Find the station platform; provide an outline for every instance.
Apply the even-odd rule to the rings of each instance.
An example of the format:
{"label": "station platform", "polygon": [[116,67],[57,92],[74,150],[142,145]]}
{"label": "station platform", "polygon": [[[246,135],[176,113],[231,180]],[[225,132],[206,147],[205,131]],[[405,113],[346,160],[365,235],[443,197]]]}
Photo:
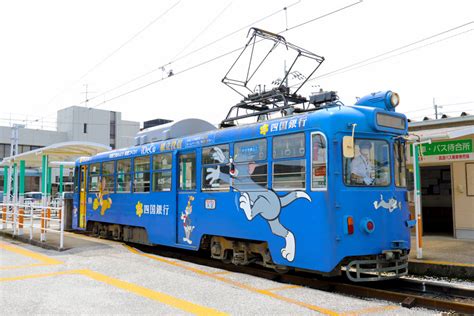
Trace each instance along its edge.
{"label": "station platform", "polygon": [[409,273],[417,275],[454,278],[474,280],[474,240],[466,240],[456,239],[446,236],[423,236],[422,243],[423,255],[423,259],[416,259],[416,241],[414,236],[412,236],[410,257],[409,260]]}
{"label": "station platform", "polygon": [[358,315],[362,314],[373,315],[430,315],[434,312],[418,308],[408,309],[393,303],[371,299],[363,299],[331,293],[289,284],[284,284],[250,275],[232,272],[176,259],[141,252],[120,242],[98,239],[70,233],[69,238],[76,239],[77,246],[60,252],[41,248],[9,238],[0,237],[0,303],[4,314],[114,314],[219,315],[231,314],[248,315]]}
{"label": "station platform", "polygon": [[13,235],[11,227],[8,229],[0,229],[0,236],[2,236],[6,239],[11,239],[16,240],[23,243],[27,243],[46,249],[59,251],[63,251],[71,249],[75,250],[83,248],[90,248],[93,244],[98,246],[108,243],[102,239],[85,236],[78,233],[68,232],[64,232],[63,249],[60,248],[60,237],[59,233],[54,233],[48,232],[46,242],[40,242],[40,231],[36,229],[33,233],[33,238],[31,239],[28,231],[25,231],[23,235]]}

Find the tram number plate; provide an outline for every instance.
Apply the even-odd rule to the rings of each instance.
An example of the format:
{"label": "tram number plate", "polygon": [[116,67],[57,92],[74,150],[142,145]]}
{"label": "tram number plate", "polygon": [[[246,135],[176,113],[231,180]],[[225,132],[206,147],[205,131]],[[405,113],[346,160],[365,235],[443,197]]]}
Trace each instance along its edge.
{"label": "tram number plate", "polygon": [[207,209],[211,209],[211,210],[215,209],[216,205],[216,201],[213,199],[206,199],[205,202],[205,208]]}

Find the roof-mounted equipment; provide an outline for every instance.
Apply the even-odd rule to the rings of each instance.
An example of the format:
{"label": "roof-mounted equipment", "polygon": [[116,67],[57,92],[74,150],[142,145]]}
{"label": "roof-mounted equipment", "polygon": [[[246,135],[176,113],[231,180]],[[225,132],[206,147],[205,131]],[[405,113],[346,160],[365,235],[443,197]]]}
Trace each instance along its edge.
{"label": "roof-mounted equipment", "polygon": [[[256,116],[258,121],[269,119],[271,114],[279,112],[283,115],[311,110],[309,104],[303,105],[309,101],[304,97],[298,94],[300,90],[324,61],[324,57],[315,54],[307,50],[286,41],[283,36],[256,28],[251,28],[252,35],[243,49],[222,80],[223,83],[242,96],[243,100],[231,108],[226,118],[221,122],[220,127],[236,126],[239,121]],[[282,60],[293,60],[287,70],[285,65],[282,79],[281,74]],[[273,58],[277,53],[282,51],[286,55]]]}

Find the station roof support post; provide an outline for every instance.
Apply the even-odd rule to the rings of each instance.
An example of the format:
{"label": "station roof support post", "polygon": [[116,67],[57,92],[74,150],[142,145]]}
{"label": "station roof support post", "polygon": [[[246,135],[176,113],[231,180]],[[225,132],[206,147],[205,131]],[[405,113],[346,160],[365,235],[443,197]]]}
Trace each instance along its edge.
{"label": "station roof support post", "polygon": [[18,199],[20,207],[19,208],[19,224],[18,235],[22,235],[23,233],[24,209],[25,210],[24,204],[25,182],[25,161],[21,159],[20,163],[19,174],[19,190],[18,194],[19,198]]}
{"label": "station roof support post", "polygon": [[62,197],[63,189],[63,176],[64,166],[61,164],[60,163],[59,170],[59,186],[58,190],[60,194],[61,198]]}
{"label": "station roof support post", "polygon": [[[46,208],[47,200],[46,196],[47,192],[48,186],[47,180],[48,178],[47,172],[48,174],[48,156],[43,154],[42,157],[41,180],[42,202],[42,206]],[[41,216],[41,228],[46,227],[45,213],[42,209]],[[40,239],[42,242],[46,241],[46,237],[45,230],[42,229],[41,232]]]}
{"label": "station roof support post", "polygon": [[422,226],[421,203],[421,181],[419,165],[419,148],[421,144],[427,143],[431,144],[431,138],[430,140],[419,142],[412,142],[413,158],[414,186],[414,198],[415,206],[416,228],[416,248],[417,252],[416,256],[418,260],[423,258],[422,247]]}
{"label": "station roof support post", "polygon": [[50,197],[52,194],[52,169],[48,164],[47,171],[47,197]]}
{"label": "station roof support post", "polygon": [[[3,177],[4,175],[3,182],[3,203],[7,203],[7,197],[8,177],[8,166],[4,166],[3,171]],[[1,219],[2,217],[2,229],[5,228],[6,228],[7,208],[6,206],[3,206],[1,210],[2,214]]]}
{"label": "station roof support post", "polygon": [[19,183],[19,194],[20,200],[23,196],[24,198],[25,188],[25,161],[21,159],[20,164]]}
{"label": "station roof support post", "polygon": [[4,166],[3,171],[3,201],[5,202],[6,197],[7,193],[8,179],[8,166]]}
{"label": "station roof support post", "polygon": [[18,167],[17,162],[13,163],[12,175],[13,183],[13,195],[12,199],[13,205],[13,235],[18,234],[17,228],[18,214]]}

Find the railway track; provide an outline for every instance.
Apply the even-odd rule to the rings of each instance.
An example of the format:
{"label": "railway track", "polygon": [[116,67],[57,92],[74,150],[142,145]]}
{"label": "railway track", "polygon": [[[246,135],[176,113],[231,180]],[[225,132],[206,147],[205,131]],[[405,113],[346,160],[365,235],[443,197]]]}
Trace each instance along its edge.
{"label": "railway track", "polygon": [[405,307],[422,307],[439,311],[474,314],[474,289],[466,287],[450,285],[445,283],[438,282],[404,278],[393,280],[374,282],[354,283],[343,277],[324,278],[307,272],[293,271],[284,274],[256,266],[238,266],[209,258],[201,253],[196,253],[174,248],[130,244],[130,246],[143,252],[182,260],[193,263],[234,272],[242,273],[259,277],[283,283],[297,285],[319,290],[362,298],[372,298],[389,301]]}

